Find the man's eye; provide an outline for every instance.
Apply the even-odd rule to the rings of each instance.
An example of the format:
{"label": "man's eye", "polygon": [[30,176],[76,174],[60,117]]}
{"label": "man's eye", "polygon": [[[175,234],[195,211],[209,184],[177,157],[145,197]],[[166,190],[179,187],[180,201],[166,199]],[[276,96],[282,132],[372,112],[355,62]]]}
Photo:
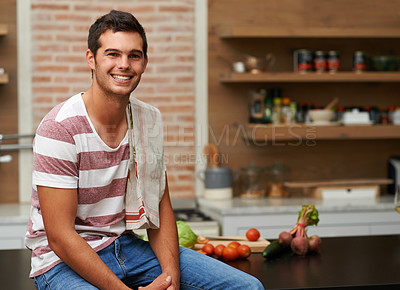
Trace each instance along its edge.
{"label": "man's eye", "polygon": [[118,54],[116,53],[109,53],[108,56],[116,57]]}
{"label": "man's eye", "polygon": [[141,55],[135,54],[131,55],[130,54],[130,58],[136,59],[140,59],[141,57]]}

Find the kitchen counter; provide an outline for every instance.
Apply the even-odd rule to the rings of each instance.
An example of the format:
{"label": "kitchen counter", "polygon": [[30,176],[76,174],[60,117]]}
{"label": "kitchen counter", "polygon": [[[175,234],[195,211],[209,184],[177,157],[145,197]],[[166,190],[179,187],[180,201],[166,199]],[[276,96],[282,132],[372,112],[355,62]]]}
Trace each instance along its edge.
{"label": "kitchen counter", "polygon": [[26,233],[30,210],[30,204],[0,204],[0,250],[5,249],[19,249],[24,248],[24,238]]}
{"label": "kitchen counter", "polygon": [[297,220],[299,210],[303,204],[314,204],[319,211],[320,221],[318,227],[308,227],[310,232],[324,236],[345,236],[368,235],[400,234],[400,215],[394,211],[393,200],[393,196],[389,195],[385,195],[377,198],[361,199],[347,199],[341,200],[331,199],[327,200],[308,198],[272,198],[250,199],[235,198],[226,200],[211,200],[199,198],[198,203],[201,210],[208,215],[219,222],[222,229],[222,235],[231,236],[244,235],[248,228],[255,227],[259,229],[263,237],[270,238],[276,238],[282,230],[290,230]]}
{"label": "kitchen counter", "polygon": [[[340,288],[349,289],[399,289],[400,283],[398,272],[400,265],[400,235],[385,236],[326,238],[322,240],[321,255],[296,256],[288,254],[273,260],[265,260],[261,254],[253,254],[247,259],[227,262],[232,266],[257,277],[263,284],[266,289],[336,289]],[[34,289],[33,281],[28,278],[30,266],[30,251],[26,249],[6,250],[0,251],[0,281],[2,281],[2,289]]]}

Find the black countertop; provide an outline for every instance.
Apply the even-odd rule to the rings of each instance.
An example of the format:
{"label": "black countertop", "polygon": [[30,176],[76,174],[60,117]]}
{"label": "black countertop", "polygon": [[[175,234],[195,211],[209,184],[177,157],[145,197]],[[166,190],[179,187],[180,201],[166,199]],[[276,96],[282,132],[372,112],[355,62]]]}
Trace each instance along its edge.
{"label": "black countertop", "polygon": [[[240,260],[228,263],[231,265],[251,274],[260,279],[266,289],[334,289],[338,288],[355,289],[400,289],[400,235],[391,235],[388,236],[346,237],[334,238],[323,238],[321,254],[302,257],[289,254],[274,260],[267,261],[259,254],[254,254],[247,260]],[[9,290],[28,289],[34,289],[33,280],[28,278],[30,267],[30,250],[0,250],[0,273],[1,289]]]}

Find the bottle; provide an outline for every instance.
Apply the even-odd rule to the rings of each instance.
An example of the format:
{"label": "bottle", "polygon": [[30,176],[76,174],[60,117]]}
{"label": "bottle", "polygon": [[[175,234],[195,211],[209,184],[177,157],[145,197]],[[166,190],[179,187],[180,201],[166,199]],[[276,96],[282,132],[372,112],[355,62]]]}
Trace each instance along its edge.
{"label": "bottle", "polygon": [[290,124],[291,120],[290,100],[290,99],[286,97],[282,99],[281,117],[281,122],[284,124]]}
{"label": "bottle", "polygon": [[291,114],[290,123],[296,123],[296,116],[297,110],[297,106],[296,102],[293,102],[293,100],[290,104],[290,110]]}
{"label": "bottle", "polygon": [[296,117],[295,118],[297,123],[304,123],[305,121],[305,111],[304,111],[306,106],[304,102],[300,102],[298,105],[296,113]]}
{"label": "bottle", "polygon": [[267,96],[264,100],[264,114],[263,119],[264,117],[264,123],[272,123],[273,104],[273,101],[271,97]]}
{"label": "bottle", "polygon": [[279,97],[275,97],[273,100],[274,105],[273,106],[272,119],[272,123],[275,124],[280,124],[281,122],[281,98]]}
{"label": "bottle", "polygon": [[264,99],[266,95],[266,90],[261,89],[263,90],[251,90],[250,93],[249,111],[250,115],[250,123],[261,123],[263,119],[263,109]]}
{"label": "bottle", "polygon": [[272,119],[272,123],[275,124],[280,124],[281,122],[281,89],[279,88],[273,88],[275,89],[271,89],[270,94],[273,101]]}

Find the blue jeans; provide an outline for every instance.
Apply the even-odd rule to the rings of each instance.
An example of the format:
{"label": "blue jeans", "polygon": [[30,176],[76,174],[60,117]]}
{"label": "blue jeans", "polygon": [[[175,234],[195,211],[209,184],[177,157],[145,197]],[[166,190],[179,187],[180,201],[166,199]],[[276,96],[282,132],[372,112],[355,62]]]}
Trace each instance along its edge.
{"label": "blue jeans", "polygon": [[[207,256],[190,249],[180,247],[180,262],[181,274],[180,289],[249,289],[253,290],[258,289],[265,289],[257,279],[218,260]],[[114,242],[104,249],[98,252],[99,256],[108,266],[125,284],[134,289],[140,286],[144,286],[149,284],[157,277],[161,274],[161,269],[157,259],[148,242],[146,242],[130,234],[125,234],[118,238]],[[37,289],[60,289],[64,290],[69,289],[98,289],[82,278],[68,266],[64,263],[60,263],[42,275],[35,277],[35,285]]]}

